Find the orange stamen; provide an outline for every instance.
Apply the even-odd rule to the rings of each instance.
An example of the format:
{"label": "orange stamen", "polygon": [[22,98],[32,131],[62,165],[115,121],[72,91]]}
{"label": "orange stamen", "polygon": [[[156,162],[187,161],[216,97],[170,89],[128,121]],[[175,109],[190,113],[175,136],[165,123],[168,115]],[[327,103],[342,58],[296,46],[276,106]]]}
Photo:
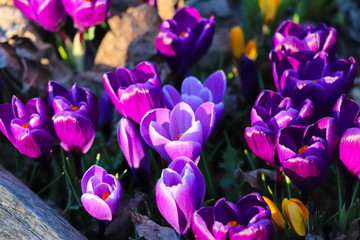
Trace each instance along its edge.
{"label": "orange stamen", "polygon": [[187,34],[187,32],[181,32],[180,35],[181,37],[185,37]]}
{"label": "orange stamen", "polygon": [[183,134],[184,133],[180,133],[178,136],[178,137],[175,138],[175,141],[178,141],[181,137]]}
{"label": "orange stamen", "polygon": [[102,198],[104,201],[112,194],[108,192],[104,192],[102,195]]}
{"label": "orange stamen", "polygon": [[23,128],[28,128],[28,124],[30,123],[27,122],[21,125]]}
{"label": "orange stamen", "polygon": [[240,225],[235,221],[231,221],[227,223],[227,225],[236,227],[237,229]]}
{"label": "orange stamen", "polygon": [[308,145],[304,145],[304,146],[299,149],[298,148],[298,153],[300,154],[304,154],[303,153],[309,146]]}
{"label": "orange stamen", "polygon": [[70,106],[73,111],[75,111],[79,109],[79,108],[71,104]]}

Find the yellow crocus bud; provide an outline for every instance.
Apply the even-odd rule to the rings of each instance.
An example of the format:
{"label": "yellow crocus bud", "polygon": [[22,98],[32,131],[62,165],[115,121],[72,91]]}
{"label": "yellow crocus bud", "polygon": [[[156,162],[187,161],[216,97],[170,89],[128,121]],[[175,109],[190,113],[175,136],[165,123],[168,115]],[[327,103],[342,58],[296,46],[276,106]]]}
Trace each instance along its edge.
{"label": "yellow crocus bud", "polygon": [[290,199],[284,198],[282,204],[282,210],[289,226],[298,236],[303,236],[303,237],[307,235],[307,226],[306,222],[308,218],[309,214],[308,210],[306,207],[300,200],[293,198]]}
{"label": "yellow crocus bud", "polygon": [[259,5],[261,12],[262,17],[265,24],[267,25],[271,24],[274,20],[276,15],[277,10],[281,2],[281,0],[259,0]]}
{"label": "yellow crocus bud", "polygon": [[255,40],[251,39],[253,40],[249,40],[245,47],[244,51],[244,55],[247,55],[249,59],[251,59],[253,62],[257,56],[257,48]]}
{"label": "yellow crocus bud", "polygon": [[233,55],[236,59],[240,59],[242,56],[244,51],[245,41],[244,34],[242,28],[238,26],[236,26],[232,28],[230,32],[230,44],[232,51]]}
{"label": "yellow crocus bud", "polygon": [[282,215],[279,210],[273,202],[273,201],[268,198],[264,196],[263,197],[263,198],[268,205],[271,211],[271,215],[272,221],[274,225],[276,230],[280,232],[283,232],[285,228],[285,221]]}

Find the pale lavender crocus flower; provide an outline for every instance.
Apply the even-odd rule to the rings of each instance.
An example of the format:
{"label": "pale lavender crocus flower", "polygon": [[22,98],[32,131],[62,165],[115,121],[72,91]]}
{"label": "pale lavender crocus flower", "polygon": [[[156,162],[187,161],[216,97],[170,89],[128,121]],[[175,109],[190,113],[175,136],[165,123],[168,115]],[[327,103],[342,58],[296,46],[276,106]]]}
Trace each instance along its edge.
{"label": "pale lavender crocus flower", "polygon": [[107,173],[101,166],[94,165],[87,170],[83,177],[81,181],[81,187],[83,195],[81,196],[81,200],[86,211],[96,219],[105,221],[109,222],[113,219],[116,213],[121,202],[122,196],[122,189],[121,185],[119,181],[116,177],[112,175]]}

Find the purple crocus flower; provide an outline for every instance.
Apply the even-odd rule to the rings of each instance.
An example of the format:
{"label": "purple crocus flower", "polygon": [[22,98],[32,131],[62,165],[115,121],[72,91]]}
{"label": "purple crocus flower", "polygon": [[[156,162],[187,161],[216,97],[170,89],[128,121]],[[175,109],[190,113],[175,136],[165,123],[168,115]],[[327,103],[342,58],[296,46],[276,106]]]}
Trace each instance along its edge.
{"label": "purple crocus flower", "polygon": [[95,135],[95,128],[98,122],[99,114],[99,108],[96,96],[94,94],[90,89],[84,88],[79,88],[76,83],[72,87],[70,91],[69,91],[58,83],[53,81],[49,81],[47,89],[48,95],[48,104],[54,112],[53,120],[55,132],[60,140],[60,145],[67,151],[74,153],[86,153],[92,145]]}
{"label": "purple crocus flower", "polygon": [[15,96],[13,96],[11,105],[10,103],[0,104],[0,129],[9,140],[19,151],[21,153],[31,158],[40,160],[43,159],[47,160],[50,156],[53,146],[53,140],[50,131],[50,117],[48,113],[46,103],[40,98],[32,98],[26,105],[19,99]]}
{"label": "purple crocus flower", "polygon": [[320,52],[314,55],[310,52],[299,52],[290,54],[288,51],[271,51],[270,56],[273,66],[273,75],[276,87],[282,96],[291,97],[294,101],[295,106],[297,106],[306,99],[312,100],[316,109],[321,115],[325,115],[329,114],[337,99],[343,94],[347,94],[350,90],[356,74],[356,66],[355,61],[351,56],[348,61],[341,59],[330,62],[326,52]]}
{"label": "purple crocus flower", "polygon": [[74,23],[74,27],[79,29],[80,32],[84,32],[90,27],[101,23],[105,21],[106,17],[110,14],[110,0],[62,0],[65,10],[73,19]]}
{"label": "purple crocus flower", "polygon": [[249,102],[253,102],[257,95],[259,90],[259,83],[257,70],[255,65],[254,62],[245,55],[242,58],[240,65],[240,73],[242,90],[246,100]]}
{"label": "purple crocus flower", "polygon": [[177,9],[174,18],[163,21],[160,27],[156,41],[156,48],[158,52],[168,63],[174,73],[178,75],[186,73],[194,63],[198,61],[207,51],[211,45],[215,29],[215,22],[213,16],[208,19],[202,18],[196,9],[188,6]]}
{"label": "purple crocus flower", "polygon": [[174,108],[174,106],[180,102],[186,102],[195,111],[199,106],[205,102],[212,102],[215,104],[216,112],[216,122],[218,122],[222,119],[224,112],[224,105],[222,101],[225,94],[226,88],[226,78],[225,73],[221,70],[215,72],[208,77],[203,84],[196,78],[191,76],[184,79],[181,89],[181,95],[174,87],[170,85],[165,85],[163,89],[165,100],[166,105],[170,110]]}
{"label": "purple crocus flower", "polygon": [[45,29],[53,32],[57,32],[62,26],[66,20],[66,13],[62,4],[61,0],[50,0],[46,1],[40,0],[14,0],[14,4],[25,16],[31,20],[40,24]]}
{"label": "purple crocus flower", "polygon": [[344,176],[349,179],[354,180],[353,178],[360,179],[360,165],[359,150],[360,146],[359,142],[360,134],[360,109],[357,103],[351,99],[347,99],[345,95],[342,95],[338,100],[333,109],[331,116],[335,118],[338,124],[339,128],[339,159],[338,164],[339,168]]}
{"label": "purple crocus flower", "polygon": [[178,157],[184,156],[189,158],[198,163],[202,146],[209,136],[215,124],[216,118],[215,106],[213,103],[209,102],[204,103],[198,107],[195,113],[187,103],[180,102],[171,110],[163,108],[151,110],[152,111],[147,112],[140,124],[140,131],[142,136],[146,143],[160,154],[166,161],[170,162]]}
{"label": "purple crocus flower", "polygon": [[303,27],[291,21],[286,20],[279,26],[274,35],[273,49],[278,50],[284,48],[290,51],[291,53],[303,51],[309,51],[316,52],[323,51],[327,52],[330,56],[334,56],[336,51],[337,45],[337,30],[331,27],[329,29],[324,23],[316,27],[310,24]]}
{"label": "purple crocus flower", "polygon": [[204,178],[197,166],[189,159],[185,157],[179,157],[172,162],[169,167],[163,170],[161,176],[156,184],[155,193],[157,205],[160,212],[163,216],[178,233],[183,234],[187,232],[190,227],[192,218],[194,212],[201,207],[205,196],[206,187]]}
{"label": "purple crocus flower", "polygon": [[81,181],[81,186],[83,195],[81,196],[81,200],[86,211],[95,218],[99,220],[110,221],[112,220],[116,213],[120,204],[122,197],[122,189],[121,185],[119,181],[116,177],[112,175],[107,173],[104,169],[97,165],[93,165],[92,167],[87,170],[83,177]]}
{"label": "purple crocus flower", "polygon": [[298,111],[294,106],[291,98],[284,98],[279,94],[269,90],[265,90],[259,94],[251,111],[251,127],[246,127],[244,135],[249,147],[257,156],[266,161],[268,165],[278,170],[282,170],[274,161],[274,151],[276,144],[276,135],[279,129],[292,125],[306,125],[312,123],[315,119],[315,111],[312,102],[309,100],[303,102]]}
{"label": "purple crocus flower", "polygon": [[131,71],[125,68],[119,67],[116,69],[116,73],[110,72],[103,75],[103,84],[106,91],[113,102],[117,110],[125,117],[130,118],[139,124],[146,112],[155,108],[160,108],[164,106],[164,99],[161,87],[161,82],[155,65],[149,62],[143,62],[139,64]]}
{"label": "purple crocus flower", "polygon": [[262,197],[257,193],[251,193],[241,198],[236,204],[227,201],[223,198],[218,200],[213,207],[203,207],[194,213],[193,218],[192,229],[196,239],[203,240],[227,240],[225,239],[267,240],[272,239],[274,235],[274,227],[271,218],[271,212],[269,207]]}
{"label": "purple crocus flower", "polygon": [[122,118],[119,123],[118,132],[118,142],[121,149],[132,171],[135,178],[137,179],[142,178],[147,178],[143,175],[149,176],[150,166],[150,159],[148,149],[145,143],[140,134],[139,129],[135,127],[133,123],[129,120],[125,118]]}
{"label": "purple crocus flower", "polygon": [[[279,130],[276,151],[279,163],[282,167],[285,173],[292,181],[296,187],[306,192],[316,187],[326,176],[329,165],[330,165],[328,145],[327,141],[321,137],[312,135],[313,131],[310,131],[306,134],[307,127],[303,126],[290,126]],[[307,136],[308,133],[311,136]]]}

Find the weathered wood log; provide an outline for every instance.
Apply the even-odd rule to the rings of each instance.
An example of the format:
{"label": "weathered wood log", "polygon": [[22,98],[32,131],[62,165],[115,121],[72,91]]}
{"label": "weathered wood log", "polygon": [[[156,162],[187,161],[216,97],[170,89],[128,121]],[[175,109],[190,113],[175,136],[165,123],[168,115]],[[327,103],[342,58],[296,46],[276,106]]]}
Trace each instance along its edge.
{"label": "weathered wood log", "polygon": [[18,179],[0,165],[0,239],[87,239],[83,235],[66,221],[62,216],[43,201],[33,192]]}

